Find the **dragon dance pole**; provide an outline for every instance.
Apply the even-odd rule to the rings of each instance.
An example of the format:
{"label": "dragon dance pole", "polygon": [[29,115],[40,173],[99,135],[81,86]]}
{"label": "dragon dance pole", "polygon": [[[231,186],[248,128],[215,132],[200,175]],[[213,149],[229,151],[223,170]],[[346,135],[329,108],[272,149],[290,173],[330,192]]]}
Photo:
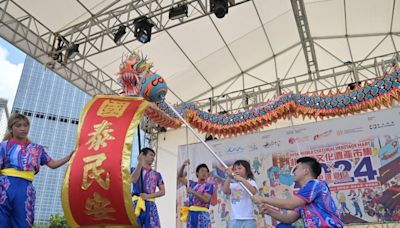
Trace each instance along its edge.
{"label": "dragon dance pole", "polygon": [[[211,153],[224,167],[225,169],[229,167],[224,163],[224,162],[212,149],[202,138],[186,121],[175,108],[171,105],[164,99],[164,101],[168,106],[178,117],[191,131]],[[246,190],[246,191],[250,196],[254,196],[253,195],[249,189],[241,182],[238,183]],[[232,175],[234,175],[233,173]]]}

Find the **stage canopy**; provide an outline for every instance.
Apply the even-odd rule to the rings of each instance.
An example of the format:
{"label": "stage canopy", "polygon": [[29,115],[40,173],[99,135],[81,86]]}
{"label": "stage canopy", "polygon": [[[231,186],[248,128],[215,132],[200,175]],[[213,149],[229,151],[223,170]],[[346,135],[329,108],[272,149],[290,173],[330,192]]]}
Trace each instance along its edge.
{"label": "stage canopy", "polygon": [[[133,50],[140,50],[154,62],[154,70],[165,78],[169,86],[168,101],[175,103],[202,100],[205,108],[211,99],[217,110],[233,110],[252,103],[259,103],[279,93],[290,91],[301,93],[316,91],[325,91],[345,85],[353,81],[361,81],[375,77],[384,71],[383,61],[396,59],[400,44],[400,4],[393,0],[324,0],[229,0],[229,11],[221,20],[210,11],[210,0],[153,0],[93,1],[89,0],[65,1],[41,0],[33,1],[11,0],[0,2],[1,27],[0,35],[5,39],[89,94],[117,94],[121,91],[116,77],[122,57]],[[151,41],[145,44],[140,43],[134,36],[134,21],[141,16],[146,16],[153,25]],[[61,64],[53,58],[55,54],[64,54],[68,44],[79,44],[79,55]],[[188,17],[170,21],[168,16],[170,8],[179,4],[188,4]],[[117,44],[113,41],[120,25],[126,26],[126,33]],[[59,36],[66,40],[63,49],[56,53]]]}

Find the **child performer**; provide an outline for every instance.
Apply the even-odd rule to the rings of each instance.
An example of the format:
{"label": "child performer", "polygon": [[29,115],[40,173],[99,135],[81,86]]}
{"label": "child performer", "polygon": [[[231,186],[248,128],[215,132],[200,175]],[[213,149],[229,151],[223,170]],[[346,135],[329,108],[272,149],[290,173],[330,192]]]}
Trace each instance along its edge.
{"label": "child performer", "polygon": [[187,186],[188,180],[184,176],[184,170],[185,166],[189,165],[191,161],[186,160],[179,171],[178,176],[178,181],[187,187],[187,192],[189,195],[189,207],[183,207],[181,210],[182,214],[181,221],[187,221],[187,228],[211,228],[211,221],[208,209],[210,205],[211,197],[213,195],[214,187],[212,183],[207,183],[206,180],[209,174],[209,170],[206,164],[201,164],[197,166],[196,171],[197,182],[189,180],[189,186]]}
{"label": "child performer", "polygon": [[[256,194],[258,189],[255,182],[254,177],[249,162],[242,160],[237,160],[233,166],[233,172],[230,166],[226,171],[227,177],[224,183],[223,190],[224,194],[230,194],[231,212],[231,220],[229,224],[229,228],[253,228],[257,226],[255,217],[254,212],[254,205],[251,200],[250,196],[245,190],[238,182],[241,182],[249,189],[252,194]],[[235,182],[231,183],[231,178],[232,172]]]}
{"label": "child performer", "polygon": [[29,119],[25,116],[21,114],[12,114],[8,121],[8,132],[4,138],[0,148],[0,227],[8,227],[29,228],[33,226],[34,221],[35,191],[33,184],[34,175],[38,173],[41,166],[46,165],[54,170],[69,161],[74,152],[74,150],[64,158],[57,160],[52,160],[45,150],[43,146],[32,142],[28,138],[30,123]]}
{"label": "child performer", "polygon": [[[252,198],[255,203],[260,204],[260,211],[265,214],[267,214],[281,222],[277,227],[295,227],[288,224],[291,224],[301,217],[304,221],[305,227],[343,227],[343,223],[338,214],[336,206],[332,197],[328,186],[326,182],[317,179],[321,172],[321,165],[315,158],[309,157],[302,157],[297,160],[297,165],[294,170],[295,180],[301,187],[298,193],[292,199],[281,199],[258,196],[253,196]],[[284,215],[277,210],[268,206],[269,205],[279,208],[292,210],[288,215]]]}
{"label": "child performer", "polygon": [[[155,153],[153,149],[149,148],[143,148],[140,152],[138,158],[138,163],[137,167],[131,169],[131,181],[133,184],[133,208],[135,209],[135,213],[137,217],[137,223],[143,228],[160,228],[160,223],[157,208],[155,202],[155,198],[161,197],[165,195],[165,188],[164,183],[162,177],[160,173],[154,170],[152,170],[151,166],[154,161]],[[155,191],[158,186],[159,191]]]}

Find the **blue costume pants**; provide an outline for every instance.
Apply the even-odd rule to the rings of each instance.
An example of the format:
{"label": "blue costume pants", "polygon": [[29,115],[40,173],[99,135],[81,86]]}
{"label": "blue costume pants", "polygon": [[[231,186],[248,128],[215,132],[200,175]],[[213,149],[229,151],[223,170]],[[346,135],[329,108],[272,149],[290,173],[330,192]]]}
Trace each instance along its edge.
{"label": "blue costume pants", "polygon": [[210,216],[208,212],[198,211],[190,211],[188,216],[187,227],[188,228],[207,228],[211,227],[211,221]]}
{"label": "blue costume pants", "polygon": [[[160,228],[160,222],[159,220],[157,208],[155,202],[153,202],[145,201],[146,211],[147,212],[143,212],[143,210],[137,218],[137,222],[141,228]],[[137,201],[134,201],[133,204],[133,209],[137,208],[136,207]]]}
{"label": "blue costume pants", "polygon": [[0,175],[0,216],[1,226],[15,228],[32,228],[34,221],[35,191],[32,182],[21,178],[16,177],[6,176]]}

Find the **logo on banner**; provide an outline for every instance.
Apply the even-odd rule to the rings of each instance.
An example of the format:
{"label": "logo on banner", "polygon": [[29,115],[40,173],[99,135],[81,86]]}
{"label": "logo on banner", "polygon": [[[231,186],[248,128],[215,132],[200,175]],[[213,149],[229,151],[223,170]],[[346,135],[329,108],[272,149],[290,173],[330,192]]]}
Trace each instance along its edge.
{"label": "logo on banner", "polygon": [[315,142],[317,140],[318,140],[322,138],[324,138],[328,136],[332,133],[332,130],[330,130],[317,134],[315,134],[313,138]]}
{"label": "logo on banner", "polygon": [[239,153],[245,150],[240,146],[237,147],[229,147],[226,151],[226,153]]}
{"label": "logo on banner", "polygon": [[280,140],[273,140],[269,141],[265,142],[266,143],[262,146],[264,147],[268,149],[268,148],[279,147],[280,147]]}
{"label": "logo on banner", "polygon": [[305,142],[309,140],[309,136],[304,136],[302,137],[291,137],[288,139],[288,143],[291,144],[300,143]]}
{"label": "logo on banner", "polygon": [[296,129],[292,129],[288,131],[286,131],[286,134],[289,135],[303,133],[301,132],[308,130],[305,128],[300,128],[298,129],[297,127]]}
{"label": "logo on banner", "polygon": [[248,146],[249,148],[250,153],[252,151],[256,151],[258,148],[256,144],[252,144]]}
{"label": "logo on banner", "polygon": [[393,121],[389,122],[383,123],[370,124],[369,127],[370,130],[373,130],[381,128],[390,127],[395,126],[395,122]]}
{"label": "logo on banner", "polygon": [[346,129],[341,129],[336,131],[337,136],[338,136],[354,133],[358,133],[363,131],[363,128],[361,127],[356,127],[358,128]]}

